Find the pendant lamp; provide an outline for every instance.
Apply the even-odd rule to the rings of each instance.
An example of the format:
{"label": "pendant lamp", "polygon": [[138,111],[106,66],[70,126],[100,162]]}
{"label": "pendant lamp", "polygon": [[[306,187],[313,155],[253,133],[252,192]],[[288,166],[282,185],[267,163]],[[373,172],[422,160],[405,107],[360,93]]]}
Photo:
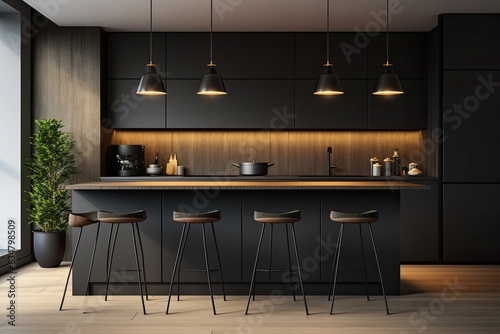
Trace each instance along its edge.
{"label": "pendant lamp", "polygon": [[210,63],[207,65],[209,68],[208,72],[204,74],[202,78],[198,89],[197,94],[202,95],[225,95],[227,94],[221,75],[217,73],[216,68],[217,65],[213,63],[212,58],[212,53],[213,45],[212,41],[213,25],[213,5],[211,0],[210,3],[211,9],[210,13],[211,17],[210,26]]}
{"label": "pendant lamp", "polygon": [[329,0],[327,0],[327,62],[323,65],[325,69],[324,73],[320,75],[315,90],[313,94],[318,95],[340,95],[344,94],[337,74],[333,70],[333,65],[329,61]]}
{"label": "pendant lamp", "polygon": [[152,0],[150,0],[150,62],[146,66],[146,72],[142,76],[139,85],[137,89],[136,94],[141,95],[154,96],[163,95],[167,94],[161,77],[155,70],[156,64],[153,63],[152,58]]}
{"label": "pendant lamp", "polygon": [[391,68],[394,64],[389,63],[389,23],[390,19],[389,12],[389,0],[387,0],[386,5],[386,16],[387,20],[386,27],[386,63],[382,65],[384,66],[384,71],[379,77],[373,92],[372,94],[377,95],[399,95],[404,93],[397,74],[393,73],[392,72]]}

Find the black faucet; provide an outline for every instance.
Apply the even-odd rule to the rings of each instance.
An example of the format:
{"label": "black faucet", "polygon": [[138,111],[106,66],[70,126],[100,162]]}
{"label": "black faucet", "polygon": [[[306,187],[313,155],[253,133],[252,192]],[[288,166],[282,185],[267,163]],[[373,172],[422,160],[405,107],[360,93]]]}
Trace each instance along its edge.
{"label": "black faucet", "polygon": [[331,161],[332,147],[328,147],[327,150],[327,175],[330,176],[331,176],[331,170],[332,168],[336,168],[336,166],[332,165],[331,166]]}

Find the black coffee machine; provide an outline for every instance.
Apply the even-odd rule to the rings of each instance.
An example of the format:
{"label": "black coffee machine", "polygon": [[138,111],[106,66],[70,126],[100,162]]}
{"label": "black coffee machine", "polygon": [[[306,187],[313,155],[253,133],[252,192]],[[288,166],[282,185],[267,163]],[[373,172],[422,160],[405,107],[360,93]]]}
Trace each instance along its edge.
{"label": "black coffee machine", "polygon": [[108,166],[108,175],[113,176],[141,176],[145,174],[145,167],[144,156],[145,149],[144,145],[109,145]]}

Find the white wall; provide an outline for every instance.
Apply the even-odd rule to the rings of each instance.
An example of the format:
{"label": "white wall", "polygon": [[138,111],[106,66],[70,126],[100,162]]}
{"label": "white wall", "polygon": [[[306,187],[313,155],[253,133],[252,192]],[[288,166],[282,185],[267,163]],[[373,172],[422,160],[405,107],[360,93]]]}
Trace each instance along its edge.
{"label": "white wall", "polygon": [[20,120],[21,116],[20,85],[20,14],[0,14],[0,249],[7,249],[7,240],[9,220],[15,221],[16,225],[16,249],[20,249],[21,238],[20,234],[21,200],[20,170],[21,162],[21,135]]}

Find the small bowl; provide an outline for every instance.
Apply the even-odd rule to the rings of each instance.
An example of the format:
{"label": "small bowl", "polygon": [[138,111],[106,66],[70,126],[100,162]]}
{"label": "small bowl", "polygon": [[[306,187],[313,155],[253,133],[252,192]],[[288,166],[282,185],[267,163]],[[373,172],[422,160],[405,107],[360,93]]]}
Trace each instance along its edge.
{"label": "small bowl", "polygon": [[147,174],[152,175],[161,175],[162,173],[162,167],[148,167],[146,170]]}

